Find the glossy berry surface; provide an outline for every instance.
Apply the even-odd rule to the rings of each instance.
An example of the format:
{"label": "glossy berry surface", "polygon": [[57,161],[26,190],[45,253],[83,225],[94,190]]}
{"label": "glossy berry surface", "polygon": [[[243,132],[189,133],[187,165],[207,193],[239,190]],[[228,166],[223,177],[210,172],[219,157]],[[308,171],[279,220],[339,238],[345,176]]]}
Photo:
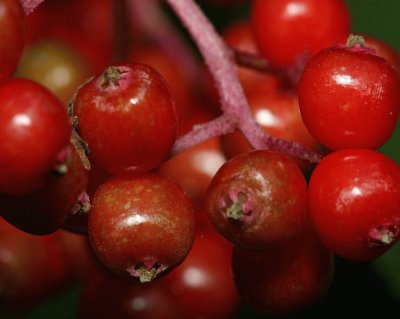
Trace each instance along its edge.
{"label": "glossy berry surface", "polygon": [[24,46],[25,26],[25,16],[21,4],[19,0],[0,0],[0,40],[1,38],[0,47],[0,80],[9,77],[13,73],[16,68]]}
{"label": "glossy berry surface", "polygon": [[71,133],[71,123],[65,108],[55,96],[42,86],[30,80],[20,79],[12,79],[1,82],[0,87],[0,134],[1,138],[0,145],[0,191],[9,194],[24,194],[40,188],[48,175],[54,171],[55,166],[62,163],[65,159],[65,152]]}
{"label": "glossy berry surface", "polygon": [[93,206],[89,213],[89,235],[92,246],[98,256],[106,265],[117,273],[130,275],[142,282],[147,282],[152,280],[162,272],[179,264],[187,255],[191,247],[194,236],[194,214],[191,202],[179,186],[167,178],[149,174],[136,176],[117,177],[102,184],[96,192],[93,201]]}
{"label": "glossy berry surface", "polygon": [[236,246],[233,252],[232,264],[235,281],[241,298],[252,308],[259,313],[277,316],[286,315],[306,307],[321,299],[326,293],[331,283],[333,272],[333,256],[321,243],[311,227],[307,225],[301,233],[291,240],[283,242],[276,246],[259,251],[246,249]]}
{"label": "glossy berry surface", "polygon": [[323,1],[317,0],[256,0],[252,2],[251,16],[251,20],[255,37],[260,51],[269,62],[279,66],[287,66],[295,63],[297,58],[302,54],[314,54],[324,48],[340,43],[346,39],[350,30],[350,19],[348,10],[343,0],[327,0]]}
{"label": "glossy berry surface", "polygon": [[237,155],[222,166],[214,177],[207,191],[205,202],[206,209],[211,221],[219,232],[230,241],[243,246],[253,248],[264,248],[269,245],[290,238],[301,231],[307,216],[306,200],[307,196],[307,188],[305,179],[295,162],[290,158],[280,153],[260,150]]}
{"label": "glossy berry surface", "polygon": [[109,173],[116,174],[126,172],[144,172],[154,168],[166,159],[175,140],[177,131],[177,119],[173,96],[167,84],[160,74],[150,66],[139,64],[128,64],[108,67],[101,76],[95,78],[80,89],[74,105],[74,113],[77,117],[80,135],[88,143],[92,160]]}
{"label": "glossy berry surface", "polygon": [[335,47],[324,50],[312,58],[307,64],[302,74],[298,88],[299,101],[301,114],[307,128],[314,137],[331,150],[350,148],[367,148],[376,149],[385,143],[390,136],[396,124],[400,108],[400,96],[398,76],[392,66],[385,60],[373,54],[367,49],[359,48]]}
{"label": "glossy berry surface", "polygon": [[331,250],[338,255],[353,260],[364,261],[376,258],[388,250],[399,239],[400,229],[400,167],[393,161],[375,150],[343,150],[332,153],[325,157],[316,167],[311,177],[309,185],[309,208],[312,219],[323,243]]}

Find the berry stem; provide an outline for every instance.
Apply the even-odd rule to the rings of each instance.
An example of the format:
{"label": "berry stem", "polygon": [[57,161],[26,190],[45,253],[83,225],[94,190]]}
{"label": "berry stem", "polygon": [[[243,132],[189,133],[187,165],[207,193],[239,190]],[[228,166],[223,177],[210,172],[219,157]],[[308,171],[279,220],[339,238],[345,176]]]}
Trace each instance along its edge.
{"label": "berry stem", "polygon": [[177,140],[174,145],[170,155],[173,156],[183,152],[183,151],[201,143],[213,137],[215,137],[232,132],[235,127],[235,119],[228,114],[224,114],[204,124],[194,126],[192,130],[188,133]]}
{"label": "berry stem", "polygon": [[[242,87],[239,81],[238,75],[233,53],[218,34],[213,26],[198,6],[191,0],[166,0],[180,19],[183,24],[187,29],[202,54],[214,80],[220,97],[221,108],[225,116],[230,119],[231,126],[227,131],[239,128],[250,143],[254,149],[273,149],[301,159],[305,159],[314,162],[319,162],[321,155],[307,149],[299,144],[281,140],[266,134],[261,127],[257,124],[252,115]],[[191,136],[207,136],[202,129],[201,134],[191,132],[180,139],[185,141],[185,148],[197,145],[199,141],[205,141],[200,138],[191,141]],[[176,152],[181,147],[174,147],[174,155]],[[209,125],[214,129],[216,125]],[[202,128],[207,128],[206,123]],[[211,137],[216,134],[208,134]]]}
{"label": "berry stem", "polygon": [[162,272],[167,269],[167,266],[159,264],[158,262],[152,260],[148,261],[141,262],[134,266],[129,267],[126,269],[129,274],[135,278],[139,280],[140,283],[147,283],[152,281]]}

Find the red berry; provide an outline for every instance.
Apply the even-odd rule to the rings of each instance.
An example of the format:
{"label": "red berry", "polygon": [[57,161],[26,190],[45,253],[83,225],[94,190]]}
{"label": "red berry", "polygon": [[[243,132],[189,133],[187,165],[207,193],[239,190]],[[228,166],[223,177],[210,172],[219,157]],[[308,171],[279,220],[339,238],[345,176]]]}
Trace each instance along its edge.
{"label": "red berry", "polygon": [[363,35],[364,41],[365,39],[365,44],[366,46],[375,50],[377,55],[383,58],[389,62],[394,68],[399,76],[400,76],[400,58],[399,54],[395,48],[394,48],[389,44],[380,39],[367,35]]}
{"label": "red berry", "polygon": [[400,108],[399,80],[396,73],[391,65],[383,59],[370,53],[369,49],[362,49],[357,46],[353,48],[341,47],[335,47],[324,50],[312,58],[306,65],[301,77],[298,89],[300,109],[305,125],[314,137],[330,149],[335,150],[349,148],[369,148],[376,149],[385,143],[390,136],[396,124]]}
{"label": "red berry", "polygon": [[311,227],[307,225],[299,236],[273,247],[258,251],[246,249],[236,246],[233,252],[232,264],[235,281],[240,295],[249,306],[260,313],[281,316],[313,304],[326,294],[331,282],[333,271],[333,256],[320,242]]}
{"label": "red berry", "polygon": [[75,100],[74,113],[77,117],[80,135],[88,143],[91,154],[91,159],[109,173],[116,174],[126,172],[145,172],[158,166],[168,155],[175,141],[177,129],[177,118],[172,94],[167,84],[160,74],[149,66],[139,64],[116,65],[107,68],[102,75],[95,78],[81,88]]}
{"label": "red berry", "polygon": [[33,236],[18,230],[0,218],[0,281],[1,285],[0,294],[0,312],[2,317],[7,318],[15,317],[8,314],[25,311],[39,303],[39,302],[57,292],[66,285],[71,278],[71,274],[65,254],[57,233],[44,236]]}
{"label": "red berry", "polygon": [[0,145],[0,191],[9,194],[23,194],[39,189],[43,184],[45,178],[54,171],[55,166],[65,161],[65,153],[71,133],[71,123],[65,108],[57,98],[42,86],[30,80],[22,79],[11,79],[0,83],[0,134],[1,138]]}
{"label": "red berry", "polygon": [[85,192],[88,181],[88,172],[83,166],[80,158],[72,147],[70,147],[65,164],[69,169],[65,174],[45,183],[43,187],[29,194],[16,196],[3,194],[0,193],[0,210],[1,216],[16,227],[28,233],[40,235],[52,233],[62,227],[69,216],[78,213],[81,208],[83,199],[81,199]]}
{"label": "red berry", "polygon": [[117,318],[126,319],[136,319],[140,318],[147,319],[188,319],[181,316],[174,297],[168,290],[162,279],[147,285],[139,285],[125,278],[121,278],[112,274],[98,271],[89,277],[84,287],[79,304],[79,318],[84,319],[92,318],[101,319]]}
{"label": "red berry", "polygon": [[184,260],[191,247],[194,235],[194,212],[190,201],[179,186],[167,178],[151,174],[113,178],[101,185],[96,192],[93,201],[93,206],[89,213],[89,235],[92,246],[99,257],[108,267],[120,274],[129,274],[143,282],[151,281],[162,272],[175,266]]}
{"label": "red berry", "polygon": [[346,3],[342,0],[255,0],[252,4],[251,17],[255,38],[261,53],[272,63],[279,66],[287,66],[295,63],[300,54],[307,53],[314,54],[324,48],[340,43],[346,39],[350,30],[350,18]]}
{"label": "red berry", "polygon": [[25,28],[25,16],[21,4],[19,0],[0,0],[0,44],[0,80],[9,77],[14,71],[17,66],[18,62],[24,46]]}
{"label": "red berry", "polygon": [[231,319],[238,309],[239,299],[233,279],[231,268],[231,255],[232,247],[218,233],[207,231],[201,232],[196,235],[193,247],[184,262],[171,272],[163,279],[175,300],[184,318],[230,319]]}
{"label": "red berry", "polygon": [[306,202],[307,188],[305,179],[295,162],[290,158],[280,153],[261,150],[238,155],[223,165],[214,177],[207,191],[205,205],[209,216],[216,229],[225,237],[234,243],[251,248],[264,248],[269,245],[292,237],[301,231],[307,216]]}
{"label": "red berry", "polygon": [[400,167],[393,161],[375,150],[343,150],[332,153],[325,157],[316,167],[311,177],[309,187],[309,210],[317,231],[325,245],[336,254],[345,258],[361,261],[371,260],[383,254],[398,240],[400,232]]}

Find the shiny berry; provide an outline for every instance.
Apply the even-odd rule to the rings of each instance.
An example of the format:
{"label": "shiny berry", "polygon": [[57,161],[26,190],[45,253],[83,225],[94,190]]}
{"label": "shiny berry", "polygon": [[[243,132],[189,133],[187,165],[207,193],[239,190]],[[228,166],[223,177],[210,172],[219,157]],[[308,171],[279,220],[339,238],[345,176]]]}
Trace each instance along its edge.
{"label": "shiny berry", "polygon": [[44,181],[65,159],[66,150],[71,133],[71,122],[65,108],[57,98],[44,87],[30,80],[22,79],[12,79],[1,82],[0,87],[0,134],[1,138],[0,145],[0,192],[14,195],[27,193],[38,189],[43,186]]}
{"label": "shiny berry", "polygon": [[387,141],[396,125],[400,109],[400,87],[397,75],[393,68],[386,60],[371,53],[371,50],[357,46],[352,47],[334,47],[324,50],[312,58],[307,64],[302,74],[298,88],[300,111],[305,124],[312,135],[329,149],[335,150],[349,148],[368,148],[375,149],[381,146]]}
{"label": "shiny berry", "polygon": [[191,202],[181,188],[169,179],[153,174],[134,176],[116,177],[102,184],[96,192],[93,201],[93,206],[89,213],[89,236],[92,246],[100,259],[104,264],[119,274],[128,274],[136,278],[141,282],[151,281],[161,273],[181,263],[190,250],[194,236],[194,213]]}
{"label": "shiny berry", "polygon": [[75,100],[74,113],[77,117],[80,135],[88,144],[91,153],[90,159],[108,172],[114,174],[126,172],[145,172],[158,166],[168,155],[175,141],[177,129],[177,119],[173,96],[167,84],[160,74],[150,66],[139,64],[127,64],[108,67],[103,74],[95,78],[81,88]]}
{"label": "shiny berry", "polygon": [[325,157],[316,167],[311,177],[309,185],[309,208],[312,219],[323,243],[331,250],[338,255],[352,260],[363,261],[374,259],[386,252],[398,240],[400,233],[400,167],[391,159],[376,151],[361,149],[335,151]]}
{"label": "shiny berry", "polygon": [[294,64],[299,56],[304,53],[313,54],[327,47],[340,43],[346,39],[350,30],[350,18],[346,3],[342,0],[256,0],[252,2],[251,17],[254,33],[260,51],[270,63],[280,66],[285,66]]}
{"label": "shiny berry", "polygon": [[264,248],[269,245],[292,237],[301,231],[307,216],[306,200],[307,196],[307,188],[305,179],[295,162],[287,156],[280,153],[261,150],[237,155],[222,166],[214,177],[207,191],[205,202],[206,209],[211,221],[219,232],[226,238],[234,243],[251,248]]}

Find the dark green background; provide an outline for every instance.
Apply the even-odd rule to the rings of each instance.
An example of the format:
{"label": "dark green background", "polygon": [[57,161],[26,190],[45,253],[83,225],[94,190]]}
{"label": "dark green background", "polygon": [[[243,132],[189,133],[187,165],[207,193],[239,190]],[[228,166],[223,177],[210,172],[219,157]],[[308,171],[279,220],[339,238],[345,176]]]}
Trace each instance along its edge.
{"label": "dark green background", "polygon": [[[400,305],[400,245],[396,245],[393,250],[376,261],[369,263],[354,263],[337,258],[335,275],[332,287],[329,294],[317,305],[293,316],[293,318],[327,318],[345,315],[357,315],[357,318],[365,315],[382,317],[387,316],[392,312],[398,313]],[[398,22],[400,15],[400,0],[348,0],[347,2],[352,13],[353,31],[373,35],[387,41],[400,51],[400,29]],[[53,296],[28,314],[18,317],[25,319],[48,319],[52,318],[65,319],[76,319],[77,303],[81,286],[77,283],[72,285],[58,295]],[[219,10],[213,13],[209,7],[204,9],[218,28],[237,17],[245,14],[247,9],[242,7],[234,10]],[[391,139],[381,150],[389,155],[400,164],[400,124]],[[262,318],[244,307],[237,318]]]}

